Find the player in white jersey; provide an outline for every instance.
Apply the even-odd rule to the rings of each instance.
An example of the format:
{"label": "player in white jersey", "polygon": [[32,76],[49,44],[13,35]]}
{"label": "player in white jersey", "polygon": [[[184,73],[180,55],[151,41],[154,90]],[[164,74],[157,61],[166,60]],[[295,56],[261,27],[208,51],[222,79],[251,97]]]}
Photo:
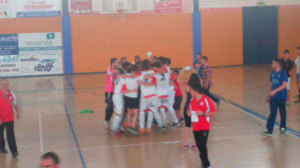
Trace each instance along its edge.
{"label": "player in white jersey", "polygon": [[142,70],[139,82],[141,90],[140,111],[139,117],[139,121],[140,133],[144,133],[145,131],[145,114],[147,111],[147,126],[146,133],[150,133],[152,131],[151,130],[153,119],[154,116],[160,128],[161,128],[163,124],[162,123],[161,118],[158,112],[157,100],[156,89],[156,82],[155,73],[154,71],[150,69],[150,63],[147,59],[142,62],[142,66],[143,72]]}
{"label": "player in white jersey", "polygon": [[119,129],[122,118],[123,113],[124,109],[123,90],[124,92],[125,80],[124,75],[123,75],[119,73],[115,81],[115,85],[113,98],[113,102],[114,106],[115,114],[112,127],[111,130],[116,134],[120,134]]}
{"label": "player in white jersey", "polygon": [[[171,60],[168,58],[164,57],[160,57],[160,62],[161,62],[163,67],[162,68],[164,72],[165,73],[167,74],[169,79],[168,94],[167,103],[166,107],[168,110],[171,116],[172,123],[171,125],[172,127],[176,127],[180,126],[180,124],[176,115],[176,111],[175,111],[173,106],[175,102],[175,89],[174,84],[171,79],[171,69],[169,65],[171,64]],[[168,120],[167,118],[166,120]]]}
{"label": "player in white jersey", "polygon": [[138,69],[136,65],[132,65],[129,63],[128,62],[129,66],[124,65],[125,71],[126,69],[125,85],[124,96],[125,107],[126,107],[128,111],[127,116],[127,121],[129,124],[131,128],[136,128],[137,121],[138,117],[139,104],[138,91],[138,86],[139,88],[138,82],[139,78],[138,73]]}
{"label": "player in white jersey", "polygon": [[158,74],[155,76],[157,80],[157,89],[158,103],[159,111],[162,116],[163,126],[166,127],[168,122],[168,118],[165,110],[167,109],[170,112],[171,116],[172,122],[178,122],[176,115],[176,113],[172,105],[169,104],[169,100],[168,98],[170,86],[170,76],[169,74],[165,72],[165,68],[160,64],[162,63],[156,63],[155,66],[157,68]]}

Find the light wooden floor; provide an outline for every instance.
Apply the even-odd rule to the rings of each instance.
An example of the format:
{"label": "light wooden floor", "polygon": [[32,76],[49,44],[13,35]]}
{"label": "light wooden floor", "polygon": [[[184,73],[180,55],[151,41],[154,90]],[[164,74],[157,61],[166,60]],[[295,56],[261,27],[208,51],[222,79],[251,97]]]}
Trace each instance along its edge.
{"label": "light wooden floor", "polygon": [[[0,155],[0,168],[27,168],[38,167],[40,155],[47,151],[55,151],[61,158],[63,168],[79,168],[83,167],[94,168],[195,168],[201,167],[197,152],[192,150],[184,151],[182,147],[183,128],[172,130],[166,135],[154,135],[135,137],[111,137],[103,127],[104,109],[104,93],[105,77],[102,73],[92,75],[59,76],[41,77],[19,78],[10,79],[11,87],[16,93],[22,110],[22,118],[16,122],[15,130],[21,157],[13,160],[10,155]],[[210,158],[213,168],[295,168],[299,167],[300,139],[292,135],[279,135],[277,129],[273,137],[263,137],[259,133],[264,130],[265,122],[254,117],[245,112],[226,103],[222,103],[218,115],[215,117],[208,144]],[[268,88],[270,68],[266,66],[246,66],[242,67],[220,68],[214,69],[214,93],[231,100],[256,112],[267,116],[269,111],[268,106],[264,101]],[[300,132],[300,105],[292,104],[288,109],[288,126]],[[95,114],[78,114],[81,109],[90,109],[95,110]],[[294,81],[292,91],[296,91]]]}

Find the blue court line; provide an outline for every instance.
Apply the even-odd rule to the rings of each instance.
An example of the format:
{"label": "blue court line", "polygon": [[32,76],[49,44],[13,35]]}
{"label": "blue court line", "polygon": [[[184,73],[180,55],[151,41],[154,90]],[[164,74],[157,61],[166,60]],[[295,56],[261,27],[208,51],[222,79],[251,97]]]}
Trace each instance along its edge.
{"label": "blue court line", "polygon": [[63,103],[64,105],[65,111],[68,119],[68,123],[74,139],[77,149],[82,165],[83,168],[86,168],[86,164],[82,153],[81,150],[76,134],[74,129],[72,123],[67,107],[65,103]]}
{"label": "blue court line", "polygon": [[[230,100],[226,101],[223,97],[216,95],[218,98],[225,102],[227,102],[236,107],[248,113],[253,116],[261,119],[265,121],[266,123],[268,119],[266,116],[265,116],[246,107],[236,103]],[[293,135],[299,138],[300,138],[300,132],[296,130],[289,127],[287,127],[287,132],[288,132]],[[280,123],[276,122],[275,125],[279,127],[280,127]]]}

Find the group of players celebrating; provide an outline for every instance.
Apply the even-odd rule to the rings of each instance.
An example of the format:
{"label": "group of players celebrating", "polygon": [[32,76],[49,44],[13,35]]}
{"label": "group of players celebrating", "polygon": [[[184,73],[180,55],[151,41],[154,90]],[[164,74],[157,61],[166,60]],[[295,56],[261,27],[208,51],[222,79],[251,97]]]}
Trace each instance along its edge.
{"label": "group of players celebrating", "polygon": [[[157,58],[153,56],[149,56],[149,59],[142,60],[142,62],[138,56],[135,59],[134,63],[127,62],[126,58],[122,58],[120,64],[116,58],[111,58],[111,65],[107,71],[107,83],[105,93],[107,106],[105,120],[105,127],[110,127],[111,133],[118,135],[123,132],[135,135],[147,133],[152,133],[152,124],[155,123],[158,128],[156,132],[159,133],[164,133],[170,128],[174,128],[178,127],[183,119],[179,118],[178,117],[175,110],[179,111],[182,99],[175,102],[175,98],[176,92],[181,92],[180,85],[177,80],[179,72],[175,70],[172,72],[170,66],[171,62],[170,58],[162,57]],[[110,120],[114,111],[115,113],[112,125],[110,125]],[[170,116],[171,122],[169,125],[168,112]]]}

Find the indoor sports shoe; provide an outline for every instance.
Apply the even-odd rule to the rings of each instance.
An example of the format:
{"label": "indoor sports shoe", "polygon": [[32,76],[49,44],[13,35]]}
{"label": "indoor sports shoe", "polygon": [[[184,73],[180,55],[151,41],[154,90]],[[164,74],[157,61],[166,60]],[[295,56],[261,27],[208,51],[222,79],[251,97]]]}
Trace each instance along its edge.
{"label": "indoor sports shoe", "polygon": [[9,153],[8,152],[6,149],[0,149],[0,153],[5,154]]}
{"label": "indoor sports shoe", "polygon": [[286,105],[289,106],[290,104],[289,100],[288,102],[287,100]]}
{"label": "indoor sports shoe", "polygon": [[193,145],[193,150],[198,150],[198,149],[197,145]]}
{"label": "indoor sports shoe", "polygon": [[176,128],[180,127],[180,123],[178,122],[179,123],[173,122],[171,126],[171,128]]}
{"label": "indoor sports shoe", "polygon": [[280,130],[280,134],[286,134],[286,129],[282,128]]}
{"label": "indoor sports shoe", "polygon": [[140,129],[139,132],[140,134],[144,134],[145,133],[145,129]]}
{"label": "indoor sports shoe", "polygon": [[110,134],[116,136],[121,136],[123,134],[121,132],[117,130],[118,131],[112,131],[111,129]]}
{"label": "indoor sports shoe", "polygon": [[268,136],[272,136],[272,132],[271,134],[269,131],[265,131],[261,133],[261,135]]}
{"label": "indoor sports shoe", "polygon": [[19,153],[17,152],[12,152],[12,156],[15,158],[19,156]]}
{"label": "indoor sports shoe", "polygon": [[104,121],[104,126],[107,130],[109,128],[110,122],[108,121]]}
{"label": "indoor sports shoe", "polygon": [[146,133],[148,134],[152,132],[151,128],[147,128]]}
{"label": "indoor sports shoe", "polygon": [[159,133],[158,134],[162,133],[166,133],[167,131],[166,127],[162,127],[158,129],[155,133]]}
{"label": "indoor sports shoe", "polygon": [[189,149],[189,145],[183,145],[184,150],[188,150]]}
{"label": "indoor sports shoe", "polygon": [[135,131],[137,130],[132,127],[128,127],[128,132],[131,133],[131,134],[136,136],[140,134],[139,133],[138,131]]}
{"label": "indoor sports shoe", "polygon": [[300,103],[300,100],[298,100],[293,103],[297,104]]}

